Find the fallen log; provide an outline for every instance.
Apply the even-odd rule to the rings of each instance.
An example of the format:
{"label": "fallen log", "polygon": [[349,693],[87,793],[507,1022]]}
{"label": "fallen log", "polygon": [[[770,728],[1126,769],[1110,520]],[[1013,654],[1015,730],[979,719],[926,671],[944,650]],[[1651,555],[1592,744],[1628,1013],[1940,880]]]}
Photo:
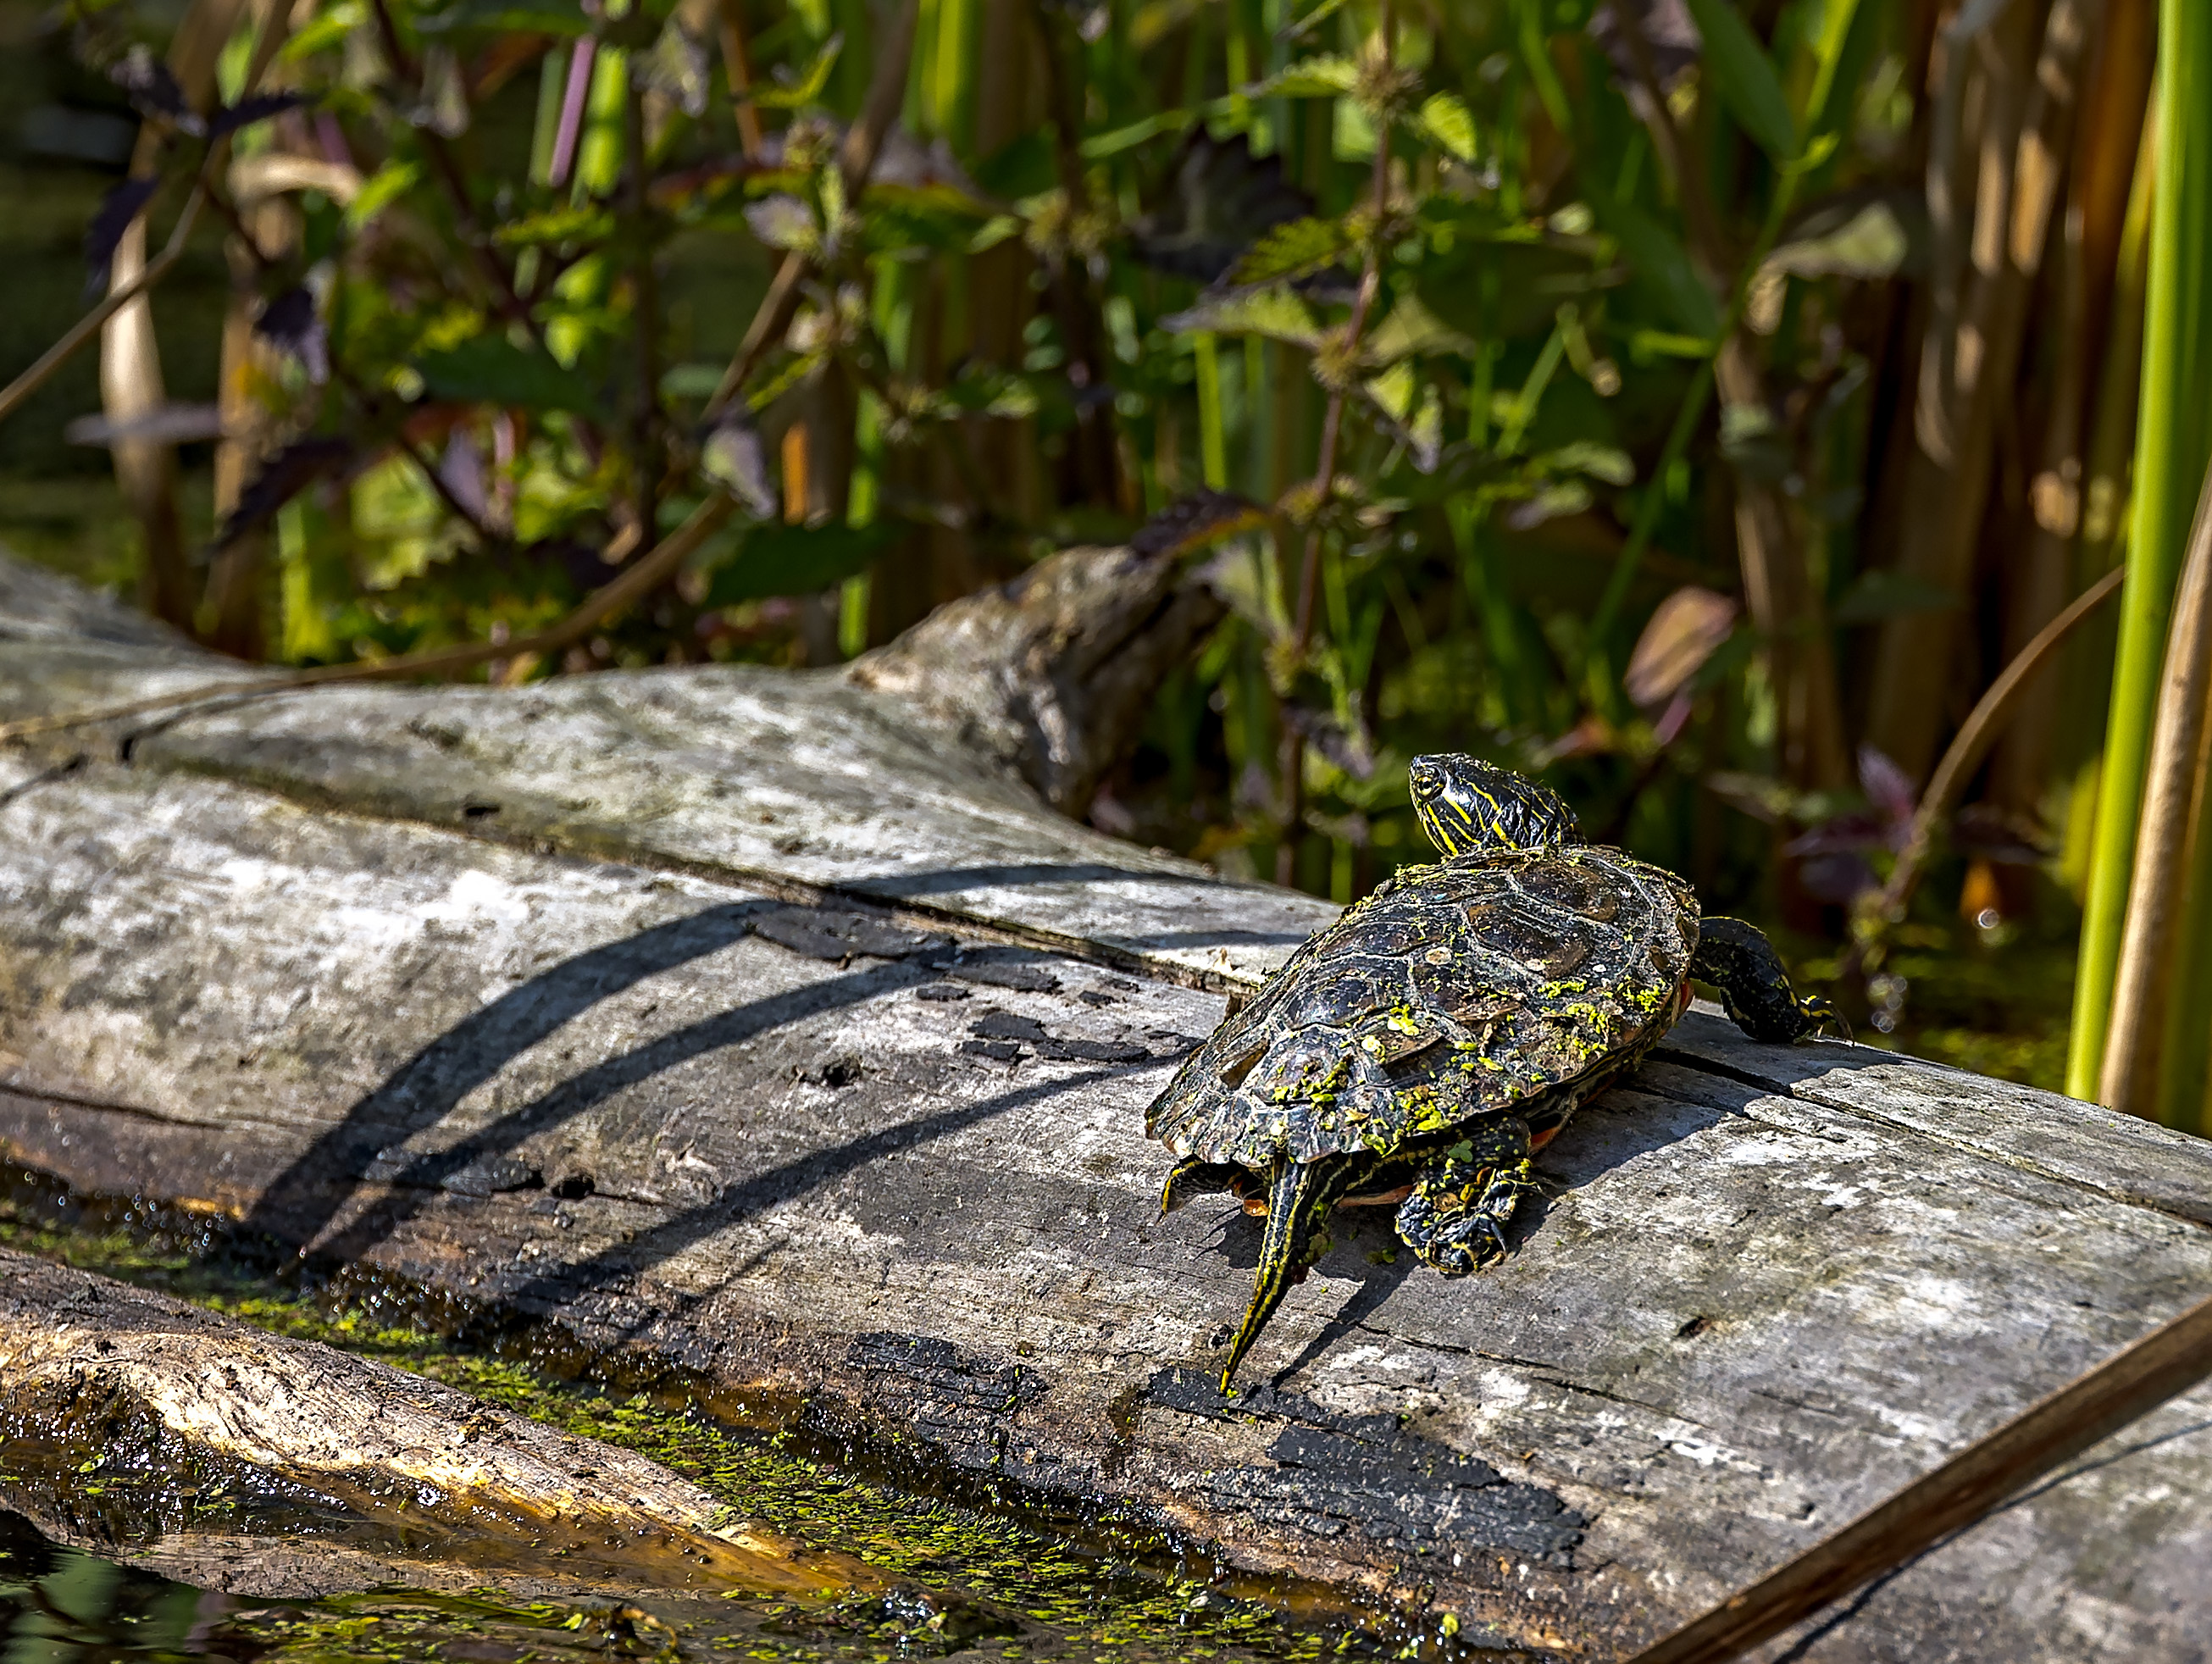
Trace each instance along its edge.
{"label": "fallen log", "polygon": [[[1451,1283],[1390,1256],[1386,1222],[1355,1226],[1284,1307],[1248,1368],[1274,1383],[1224,1404],[1210,1382],[1248,1291],[1257,1226],[1229,1210],[1156,1214],[1164,1156],[1140,1137],[1139,1114],[1176,1059],[1331,909],[1091,834],[1038,797],[1008,691],[1055,673],[1046,634],[1013,671],[970,618],[961,653],[983,694],[915,704],[898,677],[724,669],[595,675],[518,689],[361,688],[286,695],[44,740],[0,758],[0,1150],[75,1187],[209,1208],[293,1250],[558,1328],[584,1347],[684,1374],[700,1394],[839,1436],[896,1437],[945,1469],[1188,1533],[1238,1564],[1361,1582],[1450,1610],[1474,1631],[1597,1659],[1632,1650],[1804,1547],[2197,1297],[2212,1277],[2212,1145],[2088,1106],[1844,1044],[1764,1048],[1696,1011],[1632,1082],[1590,1105],[1541,1159],[1549,1192],[1504,1266]],[[2212,1649],[2212,1394],[2198,1388],[1795,1639],[1791,1657],[2185,1658]],[[0,720],[236,675],[47,584],[0,588]]]}
{"label": "fallen log", "polygon": [[[442,1385],[317,1344],[270,1336],[173,1299],[0,1248],[0,1499],[58,1539],[114,1554],[161,1543],[167,1567],[190,1569],[209,1586],[258,1595],[318,1594],[392,1580],[483,1582],[487,1567],[545,1586],[816,1596],[880,1592],[888,1580],[868,1564],[738,1518],[708,1494],[633,1452],[560,1433]],[[270,1558],[240,1545],[268,1535],[313,1536],[316,1552]]]}

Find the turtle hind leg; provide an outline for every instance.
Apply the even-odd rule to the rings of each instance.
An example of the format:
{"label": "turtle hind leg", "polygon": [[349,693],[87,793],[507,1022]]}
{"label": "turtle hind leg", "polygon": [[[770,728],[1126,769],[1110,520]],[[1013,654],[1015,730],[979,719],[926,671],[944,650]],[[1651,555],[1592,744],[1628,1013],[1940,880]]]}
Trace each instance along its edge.
{"label": "turtle hind leg", "polygon": [[1364,1157],[1341,1154],[1322,1157],[1310,1163],[1284,1162],[1276,1167],[1269,1188],[1267,1217],[1250,1305],[1233,1339],[1219,1387],[1224,1397],[1231,1394],[1236,1369],[1291,1287],[1329,1244],[1322,1231],[1333,1206],[1364,1178],[1372,1163]]}
{"label": "turtle hind leg", "polygon": [[1687,972],[1690,977],[1717,987],[1728,1016],[1747,1034],[1760,1041],[1787,1042],[1801,1039],[1842,1019],[1832,1003],[1820,995],[1800,997],[1795,993],[1778,955],[1759,931],[1738,919],[1715,916],[1701,921],[1698,941]]}
{"label": "turtle hind leg", "polygon": [[1423,1262],[1447,1275],[1463,1275],[1504,1257],[1508,1250],[1502,1227],[1511,1218],[1522,1193],[1534,1187],[1528,1126],[1518,1115],[1497,1118],[1465,1129],[1468,1136],[1446,1149],[1422,1170],[1397,1215],[1397,1233]]}

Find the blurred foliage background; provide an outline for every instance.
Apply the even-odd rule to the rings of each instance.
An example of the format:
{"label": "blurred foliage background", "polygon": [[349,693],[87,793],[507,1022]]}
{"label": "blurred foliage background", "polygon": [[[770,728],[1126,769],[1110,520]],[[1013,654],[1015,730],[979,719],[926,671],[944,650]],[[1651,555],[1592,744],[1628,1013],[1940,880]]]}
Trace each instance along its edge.
{"label": "blurred foliage background", "polygon": [[[1985,1071],[2095,1095],[2104,1005],[2069,1024],[2085,900],[2109,941],[2081,984],[2108,1002],[2147,740],[2107,767],[2108,732],[2145,732],[2208,430],[2199,416],[2158,416],[2183,507],[2155,595],[2126,591],[2149,679],[2129,695],[2119,604],[2092,610],[1940,803],[1924,787],[2002,668],[2129,551],[2148,314],[2195,318],[2212,259],[2185,245],[2207,170],[2195,118],[2160,124],[2154,86],[2212,107],[2212,63],[2179,1],[2039,0],[0,0],[8,283],[0,369],[15,373],[165,239],[199,179],[204,207],[162,281],[0,428],[0,538],[111,587],[237,656],[313,665],[526,635],[557,621],[707,506],[709,533],[651,591],[568,647],[492,659],[496,681],[737,658],[821,666],[878,645],[937,604],[1076,543],[1123,540],[1170,505],[1231,618],[1158,696],[1144,744],[1087,808],[1102,829],[1349,902],[1425,847],[1407,808],[1404,762],[1423,749],[1473,749],[1549,779],[1590,831],[1689,875],[1709,905],[1767,921],[1874,1036]],[[2167,397],[2206,405],[2203,339],[2185,331]],[[2156,1107],[2183,1125],[2203,1114],[2203,1071]]]}

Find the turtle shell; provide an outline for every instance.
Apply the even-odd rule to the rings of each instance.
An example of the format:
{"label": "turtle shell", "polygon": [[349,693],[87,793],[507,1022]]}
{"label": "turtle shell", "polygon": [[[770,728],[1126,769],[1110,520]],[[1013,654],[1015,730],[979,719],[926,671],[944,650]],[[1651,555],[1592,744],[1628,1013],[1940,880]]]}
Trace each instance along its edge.
{"label": "turtle shell", "polygon": [[1147,1112],[1146,1130],[1180,1156],[1261,1169],[1285,1156],[1299,1162],[1364,1149],[1380,1156],[1482,1114],[1505,1111],[1561,1086],[1603,1072],[1668,1026],[1698,936],[1698,902],[1681,878],[1610,848],[1573,845],[1532,853],[1462,857],[1407,870],[1304,944],[1243,1011],[1224,1023],[1184,1064]]}

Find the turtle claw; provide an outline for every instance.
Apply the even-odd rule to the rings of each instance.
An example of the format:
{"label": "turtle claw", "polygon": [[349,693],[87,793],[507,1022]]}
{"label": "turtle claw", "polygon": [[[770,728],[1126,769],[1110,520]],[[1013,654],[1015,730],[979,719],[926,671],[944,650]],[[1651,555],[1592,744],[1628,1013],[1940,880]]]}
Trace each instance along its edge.
{"label": "turtle claw", "polygon": [[1800,1014],[1807,1024],[1806,1035],[1820,1034],[1832,1024],[1841,1030],[1844,1039],[1848,1042],[1856,1043],[1850,1026],[1840,1009],[1825,996],[1816,994],[1802,997],[1796,1002]]}

